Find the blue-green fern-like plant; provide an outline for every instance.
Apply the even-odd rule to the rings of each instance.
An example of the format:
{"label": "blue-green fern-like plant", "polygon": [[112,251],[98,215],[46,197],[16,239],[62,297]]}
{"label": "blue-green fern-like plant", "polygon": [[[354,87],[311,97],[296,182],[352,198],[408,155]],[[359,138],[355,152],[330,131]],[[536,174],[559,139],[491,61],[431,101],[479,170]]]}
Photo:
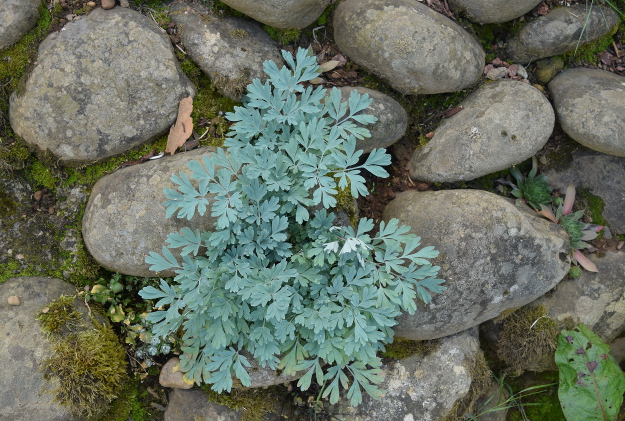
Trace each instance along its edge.
{"label": "blue-green fern-like plant", "polygon": [[[223,149],[188,164],[190,176],[182,172],[172,178],[178,190],[165,189],[167,217],[190,218],[204,215],[209,207],[217,220],[214,232],[185,229],[168,235],[169,248],[181,248],[182,262],[177,261],[168,248],[163,246],[162,255],[152,252],[146,259],[154,272],[174,268],[177,274],[171,285],[161,279],[160,289],[146,286],[140,293],[144,299],[159,300],[146,319],[154,323],[153,335],[164,337],[173,332],[181,332],[183,342],[180,368],[188,381],[209,383],[215,391],[231,391],[234,376],[245,386],[250,386],[249,354],[264,367],[281,370],[286,376],[304,372],[298,384],[305,391],[314,379],[323,387],[322,397],[338,402],[341,386],[354,407],[362,401],[362,389],[374,398],[382,396],[379,352],[393,340],[393,328],[401,311],[416,312],[416,297],[427,303],[433,294],[443,291],[443,280],[435,278],[440,269],[427,261],[439,254],[431,246],[419,249],[420,238],[408,233],[410,226],[400,226],[397,219],[380,223],[378,234],[370,235],[375,222],[362,218],[356,226],[335,226],[335,215],[326,211],[336,206],[337,189],[349,186],[353,197],[369,194],[360,171],[365,170],[379,177],[389,176],[381,166],[391,164],[390,156],[383,150],[373,150],[362,164],[362,151],[355,151],[356,139],[371,136],[365,125],[376,121],[372,116],[359,114],[372,100],[355,92],[343,103],[339,89],[333,89],[328,97],[324,88],[306,88],[301,84],[318,76],[317,59],[301,48],[294,59],[290,53],[282,52],[287,65],[279,69],[273,61],[263,63],[269,79],[264,84],[255,79],[249,87],[245,104],[226,116],[234,124]],[[323,207],[312,215],[311,208]]]}

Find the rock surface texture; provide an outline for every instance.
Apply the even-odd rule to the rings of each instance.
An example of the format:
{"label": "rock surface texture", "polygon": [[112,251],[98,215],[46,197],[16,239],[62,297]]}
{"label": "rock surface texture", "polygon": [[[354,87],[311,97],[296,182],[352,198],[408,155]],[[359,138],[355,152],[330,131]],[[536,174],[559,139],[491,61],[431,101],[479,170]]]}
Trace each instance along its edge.
{"label": "rock surface texture", "polygon": [[231,409],[224,405],[220,405],[212,402],[209,402],[204,392],[200,390],[187,390],[175,389],[168,395],[168,405],[164,415],[164,421],[193,421],[200,420],[223,421],[240,421],[242,417],[242,413]]}
{"label": "rock surface texture", "polygon": [[[191,174],[186,165],[190,160],[202,160],[203,155],[214,151],[213,147],[200,149],[121,169],[101,178],[94,186],[83,217],[83,238],[90,253],[100,264],[114,271],[129,275],[140,276],[175,276],[174,271],[167,271],[157,274],[149,270],[150,265],[145,262],[145,258],[151,252],[161,253],[162,247],[166,245],[166,239],[168,234],[186,227],[203,231],[212,229],[216,220],[210,216],[210,211],[201,218],[179,219],[175,215],[166,219],[166,209],[163,203],[167,200],[163,192],[164,188],[175,189],[176,185],[169,179],[173,175],[178,175],[180,171]],[[179,253],[173,253],[181,262]]]}
{"label": "rock surface texture", "polygon": [[226,0],[222,2],[235,9],[258,21],[277,28],[304,28],[310,25],[316,21],[332,0],[266,0],[262,1],[252,0]]}
{"label": "rock surface texture", "polygon": [[618,157],[590,151],[578,151],[573,154],[571,164],[565,170],[551,170],[545,172],[550,185],[564,192],[569,184],[573,184],[578,188],[587,189],[589,193],[600,198],[604,204],[602,215],[609,225],[611,230],[617,234],[625,234],[625,157]]}
{"label": "rock surface texture", "polygon": [[589,259],[597,266],[598,273],[583,271],[581,276],[577,279],[566,279],[559,283],[556,289],[535,301],[530,305],[542,305],[547,309],[549,316],[558,322],[564,327],[563,323],[568,319],[573,320],[576,324],[583,323],[588,327],[605,342],[609,343],[625,330],[625,268],[625,252],[614,253],[607,251],[603,257],[598,257],[595,253],[589,255]]}
{"label": "rock surface texture", "polygon": [[551,10],[546,16],[542,16],[523,27],[516,36],[509,40],[506,49],[508,56],[516,62],[526,63],[532,61],[565,53],[574,50],[578,47],[594,41],[611,32],[619,22],[619,15],[610,8],[594,4],[588,8],[584,5],[580,4],[569,7],[562,7]]}
{"label": "rock surface texture", "polygon": [[167,130],[175,121],[180,100],[194,93],[194,89],[182,71],[175,57],[169,40],[151,20],[131,9],[117,8],[107,11],[97,8],[85,18],[67,25],[64,31],[50,35],[40,44],[38,59],[21,95],[14,93],[11,98],[10,119],[14,131],[28,143],[53,154],[61,163],[70,164],[88,163],[117,154],[136,146]]}
{"label": "rock surface texture", "polygon": [[435,295],[429,304],[417,303],[417,312],[413,315],[401,314],[394,329],[397,336],[415,340],[438,338],[456,333],[496,317],[504,310],[522,306],[536,299],[554,287],[567,273],[570,265],[568,236],[561,227],[518,208],[507,200],[491,193],[478,190],[448,190],[433,192],[405,191],[387,205],[383,215],[385,221],[396,217],[402,224],[411,225],[411,232],[421,237],[422,244],[434,246],[441,254],[431,262],[441,267],[438,277],[445,280],[446,291]]}
{"label": "rock surface texture", "polygon": [[607,154],[625,157],[625,78],[600,69],[574,68],[560,73],[549,85],[556,113],[563,129],[570,137],[587,147]]}
{"label": "rock surface texture", "polygon": [[35,25],[38,17],[41,4],[40,0],[3,0],[0,4],[0,22],[3,22],[0,26],[0,50],[5,49],[19,40],[29,30]]}
{"label": "rock surface texture", "polygon": [[235,17],[218,17],[198,7],[194,7],[181,3],[175,3],[170,7],[172,20],[177,24],[181,39],[188,53],[193,59],[211,79],[220,92],[224,95],[236,101],[240,101],[242,95],[253,79],[258,78],[263,81],[267,78],[263,70],[263,63],[268,60],[272,60],[281,68],[282,60],[277,45],[257,23]]}
{"label": "rock surface texture", "polygon": [[437,129],[433,138],[424,146],[416,150],[409,163],[410,176],[414,179],[431,182],[452,182],[462,180],[471,180],[501,170],[508,168],[533,156],[547,141],[552,132],[555,119],[554,112],[549,102],[539,90],[525,83],[509,80],[502,80],[483,85],[461,103],[464,108],[449,119],[445,119]]}
{"label": "rock surface texture", "polygon": [[356,408],[345,406],[338,408],[333,416],[340,421],[390,421],[405,420],[436,421],[444,419],[450,412],[458,400],[462,399],[469,391],[473,379],[473,375],[478,353],[480,353],[477,329],[470,329],[441,340],[436,351],[424,357],[416,355],[383,365],[381,375],[384,379],[380,386],[387,393],[379,400],[373,400],[365,396],[361,405]]}
{"label": "rock surface texture", "polygon": [[[371,104],[358,114],[367,114],[375,116],[378,120],[374,124],[366,126],[371,133],[371,137],[363,139],[357,139],[356,144],[356,149],[362,149],[366,154],[377,148],[386,148],[396,142],[405,134],[408,123],[408,116],[402,105],[387,95],[377,91],[363,87],[342,87],[340,90],[342,95],[343,101],[347,101],[352,91],[356,91],[361,95],[367,94],[372,100]],[[327,91],[329,96],[330,90]]]}
{"label": "rock surface texture", "polygon": [[484,64],[485,54],[481,47],[467,32],[454,22],[420,3],[410,0],[348,0],[340,3],[335,10],[334,25],[336,42],[343,53],[348,55],[354,61],[387,81],[395,89],[404,94],[429,94],[459,91],[475,83],[481,75]]}
{"label": "rock surface texture", "polygon": [[[59,406],[54,400],[54,396],[50,391],[57,387],[55,383],[44,380],[40,371],[40,363],[49,357],[50,344],[42,332],[39,324],[35,317],[41,310],[53,300],[64,294],[69,295],[77,293],[73,286],[58,279],[42,277],[33,277],[23,278],[19,277],[9,279],[0,286],[0,338],[0,385],[0,420],[23,421],[73,421],[78,419],[71,415],[66,407]],[[7,303],[8,296],[19,296],[22,303],[18,306],[12,306]]]}
{"label": "rock surface texture", "polygon": [[542,1],[540,0],[518,0],[511,2],[508,0],[449,0],[450,5],[454,11],[464,13],[471,21],[483,24],[507,22],[523,15],[530,11]]}

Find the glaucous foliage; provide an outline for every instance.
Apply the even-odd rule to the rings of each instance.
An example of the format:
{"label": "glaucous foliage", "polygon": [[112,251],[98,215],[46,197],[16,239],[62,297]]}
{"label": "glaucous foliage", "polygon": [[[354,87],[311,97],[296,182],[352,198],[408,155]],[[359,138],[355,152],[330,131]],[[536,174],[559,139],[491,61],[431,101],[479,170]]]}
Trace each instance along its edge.
{"label": "glaucous foliage", "polygon": [[190,176],[182,172],[171,179],[178,185],[177,190],[165,189],[167,217],[190,218],[210,212],[217,220],[213,233],[187,229],[168,235],[169,248],[182,248],[183,261],[179,263],[166,246],[160,255],[153,251],[146,259],[154,272],[174,268],[178,274],[170,284],[162,280],[159,288],[145,287],[140,294],[145,299],[159,300],[146,319],[154,323],[153,334],[162,338],[175,331],[184,333],[180,368],[188,381],[210,383],[215,391],[230,391],[235,376],[244,386],[250,386],[250,355],[265,367],[282,370],[287,376],[304,371],[298,385],[305,391],[314,379],[323,386],[323,396],[336,403],[342,386],[354,407],[362,401],[362,389],[375,398],[384,393],[375,386],[381,382],[379,353],[393,338],[392,327],[401,311],[416,312],[416,297],[427,303],[433,294],[445,289],[436,277],[440,267],[432,266],[427,259],[438,256],[432,246],[419,249],[420,238],[408,233],[410,227],[400,226],[397,220],[381,223],[377,235],[370,235],[375,222],[362,218],[356,227],[335,225],[335,215],[326,211],[336,206],[337,189],[349,186],[352,196],[368,195],[361,169],[381,177],[389,176],[381,166],[391,164],[390,156],[383,150],[373,150],[361,164],[362,151],[355,151],[356,139],[371,135],[363,125],[374,123],[375,117],[359,114],[372,100],[354,93],[342,103],[340,91],[334,88],[328,98],[324,88],[305,87],[301,84],[318,76],[317,58],[301,48],[295,57],[283,51],[287,65],[279,69],[271,60],[264,64],[269,80],[263,84],[257,79],[249,86],[244,105],[226,116],[235,123],[223,149],[189,164]]}

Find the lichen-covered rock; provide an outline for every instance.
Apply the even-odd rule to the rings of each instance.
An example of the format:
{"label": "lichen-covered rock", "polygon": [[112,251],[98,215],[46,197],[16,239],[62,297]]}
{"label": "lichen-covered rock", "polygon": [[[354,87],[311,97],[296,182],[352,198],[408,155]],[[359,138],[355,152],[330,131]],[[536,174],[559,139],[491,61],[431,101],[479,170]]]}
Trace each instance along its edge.
{"label": "lichen-covered rock", "polygon": [[416,355],[383,365],[380,374],[385,380],[378,386],[387,392],[380,400],[373,400],[363,392],[363,403],[356,408],[350,407],[346,401],[341,401],[333,410],[333,418],[343,421],[392,421],[403,420],[436,421],[443,419],[447,416],[458,401],[467,395],[476,371],[475,368],[480,351],[476,328],[441,339],[437,351],[425,356]]}
{"label": "lichen-covered rock", "polygon": [[424,146],[416,150],[409,163],[410,176],[414,179],[431,182],[452,182],[462,180],[469,180],[508,168],[531,157],[545,144],[552,132],[555,119],[554,112],[549,102],[539,90],[525,83],[512,80],[502,80],[484,85],[474,92],[461,103],[464,108],[449,119],[445,119],[436,130],[433,138]]}
{"label": "lichen-covered rock", "polygon": [[[2,323],[0,327],[0,382],[0,419],[15,421],[72,421],[80,419],[71,415],[67,407],[61,406],[54,400],[54,394],[48,393],[57,387],[56,383],[44,381],[39,365],[50,356],[50,345],[36,319],[37,314],[53,300],[64,294],[68,295],[75,294],[75,287],[58,279],[42,277],[9,278],[0,287],[0,319]],[[7,296],[19,296],[21,301],[21,306],[10,306],[7,302]]]}
{"label": "lichen-covered rock", "polygon": [[116,8],[109,11],[97,8],[85,18],[65,26],[63,31],[49,35],[40,45],[37,62],[21,93],[13,92],[10,105],[10,119],[13,130],[28,143],[53,154],[61,163],[73,165],[87,163],[118,154],[140,144],[165,131],[175,122],[180,100],[194,93],[194,89],[180,68],[167,36],[148,18],[131,9]]}
{"label": "lichen-covered rock", "polygon": [[625,157],[618,157],[591,151],[580,151],[573,153],[571,161],[567,168],[562,170],[549,170],[544,173],[549,178],[549,184],[563,192],[570,183],[578,187],[578,197],[580,188],[587,189],[591,195],[599,197],[603,204],[602,216],[609,226],[611,231],[617,234],[625,234],[625,208],[624,204],[625,192]]}
{"label": "lichen-covered rock", "polygon": [[38,17],[41,4],[41,0],[3,0],[0,4],[0,22],[3,22],[0,26],[0,50],[4,49],[16,42],[30,29],[36,24]]}
{"label": "lichen-covered rock", "polygon": [[411,225],[411,232],[421,237],[422,246],[432,246],[441,253],[431,263],[441,267],[438,277],[445,280],[446,291],[434,295],[430,304],[418,303],[415,315],[401,314],[394,329],[397,336],[415,340],[438,338],[456,333],[498,316],[504,310],[522,306],[536,299],[551,289],[567,274],[570,263],[570,249],[568,235],[561,227],[516,206],[506,199],[485,191],[475,190],[448,190],[432,192],[405,191],[387,205],[383,215],[384,220],[398,218],[402,224]]}
{"label": "lichen-covered rock", "polygon": [[483,49],[467,32],[454,22],[424,5],[412,0],[348,0],[339,3],[335,10],[334,25],[336,43],[344,54],[348,55],[355,62],[384,79],[395,89],[404,94],[429,94],[458,91],[475,83],[482,74],[485,56]]}
{"label": "lichen-covered rock", "polygon": [[[408,119],[407,114],[403,107],[396,101],[387,95],[377,91],[363,87],[342,87],[340,89],[343,101],[347,101],[352,91],[356,91],[361,95],[367,94],[372,99],[372,103],[358,114],[367,114],[375,116],[378,121],[365,127],[371,132],[371,137],[363,139],[357,139],[356,144],[356,150],[363,150],[365,154],[370,152],[376,148],[386,148],[400,139],[404,134],[407,128]],[[328,90],[326,95],[330,95],[330,90]]]}
{"label": "lichen-covered rock", "polygon": [[236,10],[262,23],[278,28],[304,28],[312,24],[319,18],[331,1],[332,0],[265,0],[261,1],[253,0],[225,0],[224,3]]}
{"label": "lichen-covered rock", "polygon": [[[145,262],[145,258],[151,252],[161,253],[168,234],[186,227],[195,230],[207,231],[213,229],[216,218],[210,217],[210,210],[202,217],[179,219],[175,215],[166,219],[166,209],[163,203],[167,200],[163,192],[165,188],[175,189],[177,186],[169,179],[173,175],[178,175],[180,171],[190,173],[186,165],[190,160],[202,160],[202,155],[214,152],[214,148],[201,148],[192,151],[121,169],[101,178],[94,186],[83,216],[82,232],[85,243],[92,256],[103,266],[123,274],[138,276],[175,276],[174,271],[164,271],[157,274],[149,270],[150,265]],[[179,254],[174,248],[173,253],[180,261]]]}
{"label": "lichen-covered rock", "polygon": [[224,95],[236,101],[240,101],[242,96],[253,79],[258,78],[264,81],[267,77],[263,70],[263,63],[268,60],[272,60],[281,68],[282,60],[277,45],[257,23],[235,17],[217,17],[208,11],[203,10],[198,6],[192,6],[182,3],[174,3],[170,8],[172,20],[178,25],[180,36],[186,50],[193,59],[211,79],[220,92]]}
{"label": "lichen-covered rock", "polygon": [[483,24],[507,22],[523,15],[530,11],[542,1],[540,0],[517,0],[513,1],[505,0],[448,0],[453,11],[458,12],[463,12],[467,17],[471,21]]}
{"label": "lichen-covered rock", "polygon": [[561,7],[551,10],[547,15],[540,17],[524,26],[512,39],[508,40],[506,51],[509,57],[516,62],[526,63],[532,61],[565,53],[596,40],[613,31],[619,22],[619,15],[610,8],[595,4],[590,7],[580,4],[569,7]]}
{"label": "lichen-covered rock", "polygon": [[625,267],[625,252],[605,252],[602,256],[592,253],[587,256],[597,267],[598,273],[583,271],[580,277],[576,279],[566,279],[559,283],[555,290],[533,302],[532,306],[542,305],[547,309],[548,315],[564,327],[564,322],[568,321],[576,324],[583,323],[602,339],[606,343],[611,342],[625,330]]}
{"label": "lichen-covered rock", "polygon": [[625,157],[625,78],[600,69],[574,68],[560,73],[549,85],[556,113],[563,129],[570,137],[587,147],[607,154]]}

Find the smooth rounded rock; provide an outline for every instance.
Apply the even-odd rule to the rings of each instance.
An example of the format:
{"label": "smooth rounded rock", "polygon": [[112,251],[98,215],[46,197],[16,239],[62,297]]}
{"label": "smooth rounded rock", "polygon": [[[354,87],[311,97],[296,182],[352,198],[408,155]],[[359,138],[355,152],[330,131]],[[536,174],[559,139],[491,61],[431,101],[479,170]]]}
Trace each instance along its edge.
{"label": "smooth rounded rock", "polygon": [[335,40],[342,52],[347,55],[355,62],[384,79],[396,90],[404,94],[430,94],[459,91],[473,84],[481,77],[484,65],[485,53],[481,47],[467,32],[454,22],[424,5],[412,0],[348,0],[339,3],[335,11],[334,20]]}
{"label": "smooth rounded rock", "polygon": [[[356,150],[363,150],[365,154],[370,152],[376,148],[386,148],[400,139],[406,132],[408,121],[408,117],[406,111],[399,103],[389,96],[377,91],[363,87],[340,87],[342,97],[342,101],[347,101],[352,91],[356,91],[361,95],[367,94],[372,99],[372,103],[366,108],[357,114],[367,114],[375,116],[378,121],[365,127],[371,132],[371,137],[362,139],[357,139],[356,144]],[[326,95],[330,95],[330,90],[328,90]],[[359,122],[354,124],[360,126]]]}
{"label": "smooth rounded rock", "polygon": [[268,60],[272,60],[281,68],[282,59],[275,41],[256,23],[235,17],[226,17],[218,18],[207,11],[202,10],[199,6],[192,7],[182,3],[174,3],[170,9],[170,15],[172,19],[178,26],[179,33],[186,50],[193,59],[210,78],[220,92],[224,95],[236,101],[240,101],[248,85],[255,79],[266,80],[263,63]]}
{"label": "smooth rounded rock", "polygon": [[108,10],[114,8],[115,6],[115,0],[102,0],[101,3],[102,7],[104,10]]}
{"label": "smooth rounded rock", "polygon": [[567,274],[570,264],[570,248],[568,235],[562,227],[514,205],[511,201],[491,193],[479,190],[447,190],[426,192],[408,191],[401,193],[387,205],[382,217],[386,221],[396,217],[403,224],[411,226],[410,232],[421,237],[421,246],[433,246],[441,254],[430,262],[441,267],[438,278],[443,279],[446,290],[434,295],[429,304],[418,303],[415,315],[403,314],[398,317],[398,324],[393,328],[397,336],[415,340],[438,338],[456,333],[494,318],[505,310],[522,306],[533,301],[551,289]]}
{"label": "smooth rounded rock", "polygon": [[166,362],[161,369],[159,376],[159,384],[164,387],[179,389],[191,389],[194,385],[188,383],[184,381],[183,377],[183,373],[179,371],[180,359],[176,357],[173,357]]}
{"label": "smooth rounded rock", "polygon": [[[210,210],[202,217],[196,217],[189,220],[175,217],[166,218],[166,209],[163,203],[167,200],[163,192],[165,188],[176,189],[176,185],[169,179],[173,175],[179,175],[180,171],[190,174],[186,164],[192,160],[202,160],[202,156],[214,152],[215,148],[201,148],[195,150],[121,169],[103,177],[94,185],[84,213],[82,224],[82,232],[85,244],[93,257],[103,266],[120,273],[137,276],[164,277],[175,276],[174,271],[153,272],[149,270],[150,265],[145,262],[145,258],[152,252],[160,253],[168,235],[185,227],[195,230],[205,231],[213,229],[216,218],[210,217]],[[179,251],[173,248],[174,255],[181,261]]]}
{"label": "smooth rounded rock", "polygon": [[[0,380],[0,420],[23,421],[77,421],[81,418],[72,415],[67,407],[60,405],[54,401],[54,394],[50,392],[59,386],[56,381],[51,382],[44,380],[40,367],[41,363],[51,355],[51,347],[36,318],[40,311],[52,301],[63,295],[71,295],[76,293],[75,287],[58,279],[43,277],[17,277],[0,284],[0,319],[2,323],[0,327]],[[10,305],[6,299],[11,296],[21,296],[21,305],[17,306]],[[87,313],[86,307],[82,305],[77,310],[83,310],[83,318]]]}
{"label": "smooth rounded rock", "polygon": [[169,39],[153,21],[131,9],[117,8],[106,11],[98,7],[85,18],[65,26],[63,31],[49,35],[40,45],[37,62],[21,93],[13,92],[10,103],[10,120],[13,130],[29,144],[50,152],[63,164],[77,165],[91,162],[118,154],[143,143],[164,132],[175,122],[180,100],[193,94],[195,90],[180,68]]}
{"label": "smooth rounded rock", "polygon": [[546,15],[540,17],[524,26],[514,37],[507,42],[506,52],[511,60],[525,64],[532,61],[565,53],[594,41],[611,32],[619,22],[619,15],[610,8],[594,4],[588,9],[586,5],[580,4],[569,7],[560,7],[552,10]]}
{"label": "smooth rounded rock", "polygon": [[606,154],[625,157],[625,78],[600,69],[574,68],[560,73],[548,86],[552,96],[554,107],[563,130],[572,138],[586,147]]}
{"label": "smooth rounded rock", "polygon": [[265,0],[261,1],[255,0],[224,0],[223,2],[234,9],[262,23],[278,28],[304,28],[312,24],[319,18],[331,1],[332,0]]}
{"label": "smooth rounded rock", "polygon": [[450,6],[454,12],[460,12],[465,14],[469,20],[483,24],[508,22],[529,12],[543,0],[517,0],[513,1],[507,0],[449,0]]}
{"label": "smooth rounded rock", "polygon": [[0,50],[5,49],[16,42],[25,35],[27,31],[34,27],[37,21],[41,4],[41,0],[3,0],[0,4],[0,22],[3,22],[0,26]]}
{"label": "smooth rounded rock", "polygon": [[555,115],[550,103],[540,91],[528,84],[512,80],[502,80],[485,84],[466,98],[461,104],[464,108],[450,118],[444,120],[436,130],[432,139],[424,146],[416,150],[409,163],[410,176],[414,179],[431,182],[450,182],[471,180],[509,167],[533,156],[547,141],[553,130]]}

